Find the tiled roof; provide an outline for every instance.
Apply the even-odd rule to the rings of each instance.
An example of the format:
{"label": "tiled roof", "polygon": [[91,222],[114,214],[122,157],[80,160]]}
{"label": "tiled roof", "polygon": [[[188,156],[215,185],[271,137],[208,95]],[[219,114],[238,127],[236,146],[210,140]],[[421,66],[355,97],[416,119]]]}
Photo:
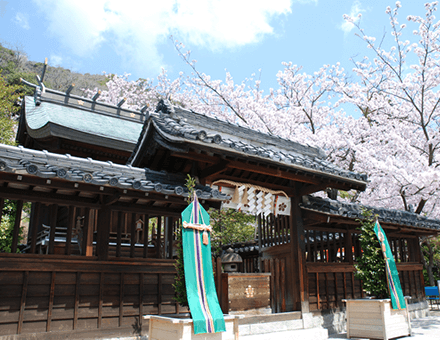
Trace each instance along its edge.
{"label": "tiled roof", "polygon": [[[148,127],[153,125],[165,139],[180,143],[190,142],[190,143],[208,146],[213,149],[227,151],[249,157],[253,157],[276,163],[301,170],[339,177],[343,179],[350,179],[362,182],[367,182],[367,175],[344,170],[325,160],[325,155],[320,149],[304,145],[279,137],[266,134],[190,111],[161,103],[159,112],[150,114],[150,119],[153,123],[146,122],[136,147],[129,162],[142,156],[137,154],[143,140],[142,134],[148,133]],[[168,109],[163,109],[164,105]]]}
{"label": "tiled roof", "polygon": [[[28,133],[33,137],[43,133],[43,129],[49,124],[53,124],[74,131],[89,134],[92,138],[101,137],[130,144],[130,149],[132,149],[137,140],[142,128],[142,122],[120,119],[114,116],[99,114],[86,110],[82,110],[72,106],[66,106],[51,102],[42,102],[37,106],[33,97],[25,97],[26,121],[28,128]],[[61,134],[59,137],[63,137],[67,134],[60,130]],[[51,131],[53,135],[57,135],[56,131]]]}
{"label": "tiled roof", "polygon": [[440,231],[440,220],[430,219],[415,213],[405,211],[380,208],[365,206],[358,204],[342,202],[336,200],[326,199],[310,196],[305,196],[301,205],[301,208],[331,215],[345,217],[352,219],[363,219],[362,210],[364,209],[371,210],[375,216],[377,214],[380,222],[420,228],[425,228]]}
{"label": "tiled roof", "polygon": [[[156,192],[173,195],[188,196],[188,191],[184,185],[185,177],[164,172],[160,172],[107,162],[97,161],[90,158],[82,158],[36,150],[0,144],[0,172],[23,174],[28,174],[44,178],[61,178],[69,181],[90,183],[96,185],[139,190],[147,192]],[[196,188],[198,196],[203,199],[225,200],[231,197],[207,186],[198,185]]]}

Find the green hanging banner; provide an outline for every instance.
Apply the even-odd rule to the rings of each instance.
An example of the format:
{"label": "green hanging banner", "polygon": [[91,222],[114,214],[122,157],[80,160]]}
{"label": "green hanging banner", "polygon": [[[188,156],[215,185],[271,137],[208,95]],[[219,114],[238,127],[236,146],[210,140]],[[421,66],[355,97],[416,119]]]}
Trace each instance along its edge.
{"label": "green hanging banner", "polygon": [[379,240],[384,258],[385,258],[387,279],[390,293],[392,306],[393,309],[406,309],[406,304],[405,300],[401,286],[399,277],[398,272],[394,258],[390,247],[385,233],[377,220],[374,229],[375,233]]}
{"label": "green hanging banner", "polygon": [[186,285],[188,302],[194,325],[194,334],[223,332],[226,330],[223,314],[218,301],[214,280],[211,256],[211,250],[210,233],[211,231],[209,214],[206,211],[199,203],[196,195],[194,193],[194,200],[182,213],[182,222],[183,226],[182,231],[185,280]]}

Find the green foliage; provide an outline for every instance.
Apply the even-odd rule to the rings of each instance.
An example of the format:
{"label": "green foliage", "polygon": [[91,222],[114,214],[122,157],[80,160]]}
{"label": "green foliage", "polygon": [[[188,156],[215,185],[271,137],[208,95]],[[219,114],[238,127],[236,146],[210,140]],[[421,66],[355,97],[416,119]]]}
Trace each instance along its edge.
{"label": "green foliage", "polygon": [[421,246],[421,250],[423,255],[422,261],[424,265],[423,272],[425,284],[430,286],[435,285],[438,280],[440,280],[440,237],[432,237],[422,238]]}
{"label": "green foliage", "polygon": [[[14,227],[15,221],[16,211],[17,205],[15,201],[5,200],[0,226],[0,252],[6,252],[10,253],[12,244]],[[22,239],[22,226],[20,229],[18,243],[19,244]]]}
{"label": "green foliage", "polygon": [[192,178],[188,173],[185,185],[187,187],[188,191],[188,197],[187,201],[189,205],[192,201],[195,188],[196,184],[196,182],[195,178]]}
{"label": "green foliage", "polygon": [[221,248],[222,244],[231,244],[241,242],[253,241],[255,237],[255,228],[253,224],[255,223],[255,216],[231,209],[226,209],[220,210],[210,209],[209,213],[211,218],[210,220],[213,231],[211,235],[211,244],[214,254],[218,256],[221,255]]}
{"label": "green foliage", "polygon": [[21,87],[17,85],[8,85],[5,79],[0,75],[0,143],[5,144],[11,145],[15,144],[14,141],[16,121],[14,121],[13,116],[18,112],[19,108],[16,104],[17,101],[20,96]]}
{"label": "green foliage", "polygon": [[362,225],[357,229],[361,231],[361,233],[359,238],[362,251],[362,257],[355,259],[357,260],[355,277],[363,281],[363,287],[368,295],[378,298],[389,298],[387,279],[386,278],[385,260],[383,256],[380,244],[374,231],[375,219],[371,211],[363,210],[363,215],[364,219],[360,220],[356,220]]}
{"label": "green foliage", "polygon": [[176,251],[177,259],[176,257],[175,267],[177,272],[175,278],[175,283],[172,285],[175,291],[175,295],[174,299],[182,306],[188,306],[188,303],[186,289],[184,269],[183,254],[182,237],[182,233],[181,226],[179,226],[176,231],[177,235],[176,244]]}

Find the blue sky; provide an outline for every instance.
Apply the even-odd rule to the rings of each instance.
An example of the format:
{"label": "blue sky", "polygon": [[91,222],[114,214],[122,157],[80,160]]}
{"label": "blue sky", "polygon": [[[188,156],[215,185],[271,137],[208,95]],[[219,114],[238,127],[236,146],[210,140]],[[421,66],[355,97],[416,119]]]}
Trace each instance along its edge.
{"label": "blue sky", "polygon": [[[191,71],[178,56],[169,37],[171,35],[192,51],[192,58],[197,59],[197,69],[216,79],[225,79],[225,70],[231,73],[237,84],[254,73],[260,74],[264,90],[276,86],[276,72],[282,69],[282,61],[304,66],[304,72],[312,73],[325,64],[341,63],[346,69],[351,69],[350,57],[367,53],[364,43],[356,36],[353,27],[344,23],[343,14],[362,14],[361,23],[367,35],[379,37],[390,32],[388,18],[385,12],[386,6],[394,7],[395,1],[379,0],[163,0],[126,1],[114,0],[0,0],[0,43],[8,47],[24,49],[30,60],[42,62],[48,56],[50,66],[59,65],[81,73],[131,73],[131,79],[156,77],[164,66],[171,78],[175,78],[181,70],[190,75]],[[423,0],[401,0],[401,23],[407,15],[424,15]]]}

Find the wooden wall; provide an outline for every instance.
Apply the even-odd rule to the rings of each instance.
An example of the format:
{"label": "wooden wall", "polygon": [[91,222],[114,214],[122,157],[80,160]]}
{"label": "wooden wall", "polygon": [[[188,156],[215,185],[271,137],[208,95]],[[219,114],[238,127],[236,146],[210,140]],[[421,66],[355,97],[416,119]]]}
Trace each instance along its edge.
{"label": "wooden wall", "polygon": [[54,258],[48,255],[0,254],[0,337],[6,335],[39,333],[40,339],[45,339],[45,332],[60,332],[67,331],[73,333],[86,330],[95,331],[115,329],[125,329],[131,334],[142,334],[142,314],[165,314],[185,312],[174,300],[174,291],[173,286],[175,271],[173,260],[150,259],[137,262],[97,261],[96,257],[74,258],[67,256]]}

